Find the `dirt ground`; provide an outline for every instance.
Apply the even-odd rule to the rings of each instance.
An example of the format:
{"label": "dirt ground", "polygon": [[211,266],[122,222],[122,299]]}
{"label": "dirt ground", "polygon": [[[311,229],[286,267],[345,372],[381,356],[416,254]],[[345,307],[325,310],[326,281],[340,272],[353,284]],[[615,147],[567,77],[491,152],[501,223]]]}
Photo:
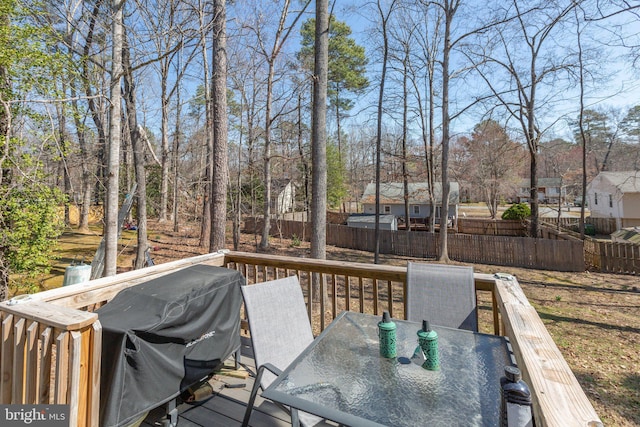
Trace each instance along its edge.
{"label": "dirt ground", "polygon": [[[516,276],[530,302],[536,309],[606,426],[640,426],[640,279],[635,276],[594,273],[596,272],[567,273],[473,264],[475,271],[485,273],[506,272]],[[182,224],[178,232],[172,231],[172,225],[151,222],[149,237],[152,250],[151,255],[156,264],[206,253],[198,244],[199,228],[195,225]],[[61,238],[61,245],[75,248],[60,259],[45,287],[60,286],[65,267],[75,258],[90,262],[100,237],[95,230],[90,236],[69,232]],[[268,253],[298,257],[310,257],[309,243],[275,238],[271,238]],[[374,262],[372,253],[327,246],[327,259],[361,262]],[[119,269],[130,269],[135,245],[135,232],[125,231],[122,236]],[[261,236],[242,234],[238,251],[256,252]],[[391,265],[406,265],[407,258],[381,255],[381,263]],[[228,236],[228,248],[232,249],[232,238]]]}

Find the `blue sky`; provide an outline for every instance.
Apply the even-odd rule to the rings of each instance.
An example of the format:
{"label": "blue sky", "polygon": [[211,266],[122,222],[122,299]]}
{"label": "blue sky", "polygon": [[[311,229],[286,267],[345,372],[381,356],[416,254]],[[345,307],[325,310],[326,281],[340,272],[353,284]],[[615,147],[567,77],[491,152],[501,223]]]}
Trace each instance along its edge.
{"label": "blue sky", "polygon": [[[640,103],[640,75],[638,71],[631,68],[628,59],[629,50],[609,46],[602,50],[596,65],[597,71],[609,74],[608,79],[600,83],[595,87],[589,87],[585,96],[585,108],[620,108],[623,112]],[[374,54],[371,50],[371,39],[368,33],[372,25],[373,16],[362,7],[363,2],[352,1],[350,2],[338,2],[334,11],[338,19],[345,21],[352,27],[354,38],[367,49],[371,61],[372,75],[378,74],[379,66],[373,63]],[[575,119],[578,113],[578,88],[569,90],[563,90],[561,96],[565,102],[560,102],[553,116],[555,124],[548,134],[547,138],[560,137],[572,139],[572,133],[566,122]],[[587,44],[594,39],[598,42],[609,40],[615,41],[611,31],[613,27],[624,29],[628,38],[638,39],[638,26],[637,17],[622,15],[601,25],[593,25],[588,36],[584,36],[583,43]],[[454,130],[464,133],[472,128],[480,118],[477,114],[454,123]],[[377,85],[379,81],[374,78],[369,78],[375,88],[367,99],[360,100],[360,105],[374,105],[377,101]],[[464,3],[477,3],[473,1]]]}

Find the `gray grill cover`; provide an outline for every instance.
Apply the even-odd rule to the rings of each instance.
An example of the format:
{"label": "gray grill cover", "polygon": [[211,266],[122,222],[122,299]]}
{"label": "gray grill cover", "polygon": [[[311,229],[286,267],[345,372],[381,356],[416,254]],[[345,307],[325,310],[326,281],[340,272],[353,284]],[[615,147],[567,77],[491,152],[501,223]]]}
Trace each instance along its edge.
{"label": "gray grill cover", "polygon": [[123,290],[97,312],[103,328],[100,415],[101,425],[106,427],[127,425],[148,411],[172,399],[219,367],[240,345],[240,321],[239,316],[242,299],[240,286],[245,282],[240,272],[224,268],[202,265],[196,265]]}

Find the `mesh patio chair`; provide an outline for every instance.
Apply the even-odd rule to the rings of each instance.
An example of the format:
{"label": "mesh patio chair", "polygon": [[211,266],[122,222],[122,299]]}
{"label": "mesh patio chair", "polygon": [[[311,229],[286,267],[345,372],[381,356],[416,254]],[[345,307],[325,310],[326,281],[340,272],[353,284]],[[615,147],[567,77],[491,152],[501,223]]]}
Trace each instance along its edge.
{"label": "mesh patio chair", "polygon": [[[243,422],[243,427],[248,426],[259,386],[263,389],[267,388],[277,377],[314,339],[307,313],[303,295],[297,276],[291,276],[286,278],[241,287],[245,306],[245,312],[248,319],[255,361],[258,370]],[[311,414],[283,408],[291,413],[293,425],[298,420],[304,426],[312,426],[324,420]]]}
{"label": "mesh patio chair", "polygon": [[409,262],[407,266],[407,320],[418,322],[428,320],[434,324],[442,326],[468,330],[478,332],[476,299],[473,268],[466,266],[453,266],[449,265]]}

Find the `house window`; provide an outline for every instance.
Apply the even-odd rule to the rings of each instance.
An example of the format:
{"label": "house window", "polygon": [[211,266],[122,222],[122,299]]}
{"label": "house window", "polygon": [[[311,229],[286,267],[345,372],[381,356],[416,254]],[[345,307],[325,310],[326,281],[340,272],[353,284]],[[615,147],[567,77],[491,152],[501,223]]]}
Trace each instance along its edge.
{"label": "house window", "polygon": [[594,204],[597,205],[598,203],[598,194],[596,193],[594,193]]}
{"label": "house window", "polygon": [[420,206],[418,205],[413,205],[413,214],[417,215],[420,214]]}
{"label": "house window", "polygon": [[609,198],[609,207],[611,208],[613,207],[612,196],[610,193]]}
{"label": "house window", "polygon": [[391,206],[389,205],[385,205],[384,208],[384,213],[386,214],[390,214],[391,212]]}

